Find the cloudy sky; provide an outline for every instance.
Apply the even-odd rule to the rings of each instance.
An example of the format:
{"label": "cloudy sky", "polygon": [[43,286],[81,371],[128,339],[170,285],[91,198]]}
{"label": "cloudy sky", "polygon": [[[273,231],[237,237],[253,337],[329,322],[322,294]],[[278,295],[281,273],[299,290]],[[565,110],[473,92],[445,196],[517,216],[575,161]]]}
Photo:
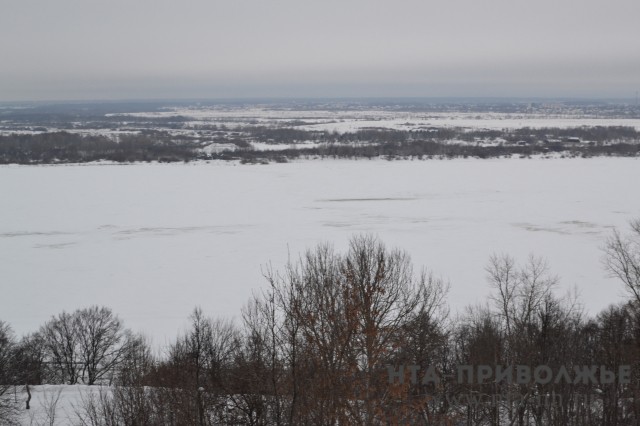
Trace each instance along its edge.
{"label": "cloudy sky", "polygon": [[632,98],[640,87],[640,0],[339,0],[127,0],[0,0],[0,100],[203,98],[228,97],[381,97],[392,96],[617,97]]}

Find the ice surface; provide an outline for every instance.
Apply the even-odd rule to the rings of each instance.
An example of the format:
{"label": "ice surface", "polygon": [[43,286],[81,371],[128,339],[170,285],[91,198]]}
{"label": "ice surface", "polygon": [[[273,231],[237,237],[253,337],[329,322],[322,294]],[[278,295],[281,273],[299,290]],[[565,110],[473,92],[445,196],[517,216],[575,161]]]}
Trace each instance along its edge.
{"label": "ice surface", "polygon": [[223,163],[44,166],[0,166],[0,318],[10,323],[18,334],[34,331],[52,315],[93,304],[108,305],[125,320],[127,327],[149,334],[157,346],[170,342],[185,325],[187,316],[197,304],[209,315],[236,316],[252,292],[266,287],[260,270],[270,262],[278,269],[291,257],[323,240],[333,242],[337,249],[344,249],[351,234],[364,232],[377,234],[388,244],[408,250],[417,269],[424,266],[451,281],[449,301],[454,310],[483,301],[488,290],[483,269],[491,253],[509,253],[523,261],[530,252],[547,258],[554,272],[561,276],[562,292],[576,286],[587,309],[593,313],[622,299],[623,287],[602,270],[600,247],[613,226],[624,228],[629,219],[640,216],[640,198],[635,187],[640,180],[640,159],[595,158],[591,159],[521,159],[401,161],[367,160],[323,160],[252,166]]}

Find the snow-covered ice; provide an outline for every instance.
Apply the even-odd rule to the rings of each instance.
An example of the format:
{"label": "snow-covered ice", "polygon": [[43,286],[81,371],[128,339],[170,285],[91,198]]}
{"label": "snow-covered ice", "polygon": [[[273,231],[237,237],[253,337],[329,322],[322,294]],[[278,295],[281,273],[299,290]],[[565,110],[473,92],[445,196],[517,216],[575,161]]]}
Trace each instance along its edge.
{"label": "snow-covered ice", "polygon": [[576,287],[590,313],[623,299],[623,287],[607,275],[600,264],[602,243],[613,227],[625,228],[628,220],[640,216],[640,201],[635,188],[640,179],[640,159],[594,158],[590,159],[522,159],[401,161],[369,160],[322,160],[251,166],[223,163],[41,166],[0,166],[0,318],[10,323],[18,334],[34,331],[52,315],[93,304],[108,305],[125,320],[127,327],[150,334],[157,346],[170,342],[185,325],[190,311],[199,304],[208,315],[236,316],[252,292],[266,287],[261,271],[269,262],[280,269],[290,255],[293,259],[303,250],[322,241],[333,242],[337,249],[344,249],[351,234],[364,232],[378,234],[387,244],[408,250],[416,267],[426,267],[451,281],[449,301],[454,310],[483,301],[489,290],[483,269],[491,253],[509,253],[523,261],[530,252],[547,258],[553,271],[561,277],[562,291]]}

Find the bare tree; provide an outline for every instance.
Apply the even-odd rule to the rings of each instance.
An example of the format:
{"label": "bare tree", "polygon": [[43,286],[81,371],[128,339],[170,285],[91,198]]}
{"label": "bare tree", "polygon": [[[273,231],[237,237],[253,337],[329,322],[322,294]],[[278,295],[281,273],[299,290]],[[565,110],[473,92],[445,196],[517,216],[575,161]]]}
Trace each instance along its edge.
{"label": "bare tree", "polygon": [[29,414],[30,420],[30,426],[54,426],[59,423],[55,420],[59,418],[58,405],[63,389],[61,386],[58,390],[51,390],[43,389],[42,393],[38,399],[41,410],[37,412],[32,410]]}
{"label": "bare tree", "polygon": [[640,218],[630,222],[631,234],[627,236],[623,236],[618,230],[614,230],[612,235],[608,239],[604,248],[604,265],[611,275],[620,279],[624,284],[626,289],[634,298],[637,303],[640,304]]}
{"label": "bare tree", "polygon": [[388,249],[373,236],[356,236],[351,240],[348,252],[343,255],[335,253],[329,245],[321,245],[309,251],[296,263],[289,263],[282,275],[270,271],[267,276],[277,308],[282,314],[283,328],[290,335],[284,343],[288,347],[286,369],[296,375],[292,379],[293,388],[288,390],[297,407],[294,423],[347,424],[373,424],[390,416],[389,405],[393,397],[388,393],[386,364],[400,345],[410,340],[409,325],[436,319],[435,313],[443,301],[446,285],[425,273],[415,276],[408,254],[401,251]]}
{"label": "bare tree", "polygon": [[508,336],[512,336],[520,332],[526,324],[530,323],[536,312],[552,292],[553,288],[557,286],[558,277],[550,275],[548,266],[545,260],[531,255],[528,259],[526,264],[520,267],[516,263],[514,259],[507,255],[500,256],[492,255],[486,270],[489,283],[495,291],[490,297],[495,304]]}
{"label": "bare tree", "polygon": [[148,341],[144,336],[138,335],[130,338],[127,350],[117,368],[117,374],[115,384],[111,387],[113,398],[112,402],[116,407],[121,425],[150,425],[154,424],[153,390],[147,387],[148,381],[147,376],[152,370],[155,364],[155,360]]}
{"label": "bare tree", "polygon": [[110,309],[105,307],[92,306],[88,308],[79,310],[74,313],[74,320],[77,342],[78,361],[82,364],[81,378],[87,384],[92,385],[114,372],[115,367],[121,362],[129,347],[131,337],[129,332],[124,329],[122,324],[118,317],[114,315]]}
{"label": "bare tree", "polygon": [[[38,333],[32,333],[22,337],[22,338],[15,348],[15,367],[17,379],[17,383],[24,385],[38,385],[42,384],[46,381],[48,381],[47,374],[48,373],[45,362],[45,351],[42,336]],[[50,381],[55,383],[55,380]]]}
{"label": "bare tree", "polygon": [[205,425],[227,423],[224,419],[228,398],[226,392],[228,388],[228,376],[235,348],[238,344],[237,333],[231,321],[217,320],[206,317],[200,308],[195,308],[190,317],[191,326],[184,335],[180,336],[175,343],[170,346],[167,360],[159,363],[150,375],[149,380],[151,385],[156,387],[152,392],[154,412],[164,423],[173,424],[178,418],[178,424]]}
{"label": "bare tree", "polygon": [[11,329],[9,325],[0,320],[0,424],[12,425],[16,422],[17,406],[10,392],[12,385],[16,386],[15,379],[15,370],[13,369],[14,359],[14,352],[15,340]]}
{"label": "bare tree", "polygon": [[[479,305],[466,308],[465,314],[457,319],[452,341],[454,362],[459,365],[499,365],[504,363],[504,335],[499,317],[486,306]],[[465,424],[472,425],[479,425],[498,424],[499,418],[499,407],[491,400],[489,403],[467,404],[462,403],[454,404],[450,409],[453,414],[457,414],[461,419],[465,419]],[[458,380],[451,392],[454,396],[458,394],[467,395],[471,394],[481,396],[496,393],[496,385],[492,383],[478,383],[471,381],[464,383]]]}
{"label": "bare tree", "polygon": [[515,300],[517,295],[518,281],[518,272],[516,269],[515,260],[511,257],[507,255],[499,256],[495,254],[490,257],[489,263],[485,268],[490,285],[494,288],[496,294],[490,295],[490,299],[494,302],[503,321],[508,335],[512,335],[512,325],[515,314]]}
{"label": "bare tree", "polygon": [[131,425],[147,425],[151,423],[133,423],[126,422],[120,415],[114,398],[111,392],[102,387],[95,391],[91,390],[80,394],[79,402],[72,405],[76,419],[76,424],[83,426],[108,426]]}
{"label": "bare tree", "polygon": [[388,403],[385,388],[385,376],[380,374],[380,369],[385,363],[389,352],[400,343],[404,341],[405,326],[421,314],[427,314],[442,302],[443,294],[443,284],[424,272],[415,277],[409,254],[397,249],[388,250],[382,242],[370,235],[352,237],[349,251],[342,261],[341,270],[347,290],[350,309],[355,309],[356,327],[352,344],[353,352],[356,357],[359,376],[355,383],[359,388],[356,394],[359,400],[363,401],[364,424],[372,424]]}
{"label": "bare tree", "polygon": [[87,426],[114,426],[118,425],[133,426],[149,426],[163,423],[162,419],[157,416],[158,408],[155,404],[158,400],[154,399],[154,389],[145,386],[147,376],[153,368],[154,360],[147,339],[139,335],[131,338],[127,350],[117,368],[116,380],[112,386],[101,386],[82,393],[76,404],[72,404],[77,424]]}
{"label": "bare tree", "polygon": [[[283,353],[287,358],[289,371],[294,376],[291,385],[292,412],[296,413],[296,420],[305,423],[336,423],[346,412],[346,387],[352,363],[349,344],[356,326],[354,314],[348,314],[349,308],[340,271],[340,257],[327,245],[320,245],[314,250],[309,250],[297,264],[289,263],[282,275],[269,270],[267,276],[272,290],[262,307],[262,317],[267,317],[266,341],[274,343],[272,328],[277,326],[275,322],[277,317],[273,309],[277,309],[284,317],[281,322],[288,340],[282,342],[285,347]],[[273,350],[268,348],[272,355]]]}
{"label": "bare tree", "polygon": [[[634,365],[637,370],[638,352],[637,327],[632,306],[627,304],[623,305],[612,306],[602,311],[596,318],[597,332],[594,344],[594,354],[601,363],[612,371],[616,371],[622,365]],[[637,419],[633,418],[635,414],[633,406],[637,409],[637,381],[631,385],[620,384],[617,380],[612,383],[598,383],[598,393],[602,400],[602,409],[593,414],[595,418],[600,417],[603,424],[611,425],[618,424],[628,424],[637,423]]]}
{"label": "bare tree", "polygon": [[121,361],[129,346],[130,338],[130,332],[124,329],[120,320],[112,312],[109,308],[93,306],[89,308],[76,310],[73,314],[63,313],[53,318],[40,329],[39,336],[43,344],[47,364],[52,365],[60,377],[59,382],[70,384],[75,384],[79,381],[92,385],[107,378],[111,379],[110,375]]}
{"label": "bare tree", "polygon": [[82,371],[78,356],[78,343],[79,335],[76,327],[77,325],[73,315],[65,312],[63,312],[56,317],[54,317],[41,328],[39,332],[47,358],[47,362],[53,367],[60,383],[76,384]]}
{"label": "bare tree", "polygon": [[[486,269],[489,283],[494,290],[490,297],[495,309],[491,313],[495,319],[495,363],[505,365],[546,365],[556,372],[562,367],[571,369],[576,366],[595,362],[592,357],[587,356],[584,342],[582,311],[575,296],[557,297],[553,291],[559,279],[550,273],[548,266],[543,259],[530,256],[524,264],[520,265],[508,255],[498,256],[493,255]],[[502,410],[511,424],[522,424],[532,420],[539,424],[546,421],[550,424],[574,424],[579,421],[576,416],[584,414],[584,409],[575,400],[576,388],[573,384],[555,383],[542,384],[530,382],[517,384],[503,383],[500,388],[494,388],[492,392],[514,395],[503,404]],[[534,395],[561,395],[564,406],[542,404],[535,400]],[[515,399],[520,400],[518,404],[511,403]],[[490,365],[491,360],[484,360]]]}

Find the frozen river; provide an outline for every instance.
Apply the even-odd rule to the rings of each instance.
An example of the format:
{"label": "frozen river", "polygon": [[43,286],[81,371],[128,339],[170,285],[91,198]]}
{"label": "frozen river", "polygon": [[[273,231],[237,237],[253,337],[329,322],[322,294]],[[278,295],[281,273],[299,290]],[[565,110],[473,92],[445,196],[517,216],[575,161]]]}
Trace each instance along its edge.
{"label": "frozen river", "polygon": [[35,330],[53,314],[94,304],[110,306],[133,330],[145,332],[162,346],[184,328],[188,314],[199,304],[207,314],[239,317],[240,309],[252,293],[267,285],[260,271],[270,262],[278,269],[291,257],[321,241],[329,241],[342,250],[353,233],[376,233],[389,245],[408,250],[417,269],[424,266],[451,282],[449,301],[454,311],[482,301],[489,291],[483,270],[491,253],[509,253],[522,261],[531,253],[546,257],[553,271],[561,277],[561,292],[576,287],[590,313],[622,300],[623,290],[620,283],[607,277],[601,265],[601,245],[613,226],[625,229],[627,221],[640,215],[640,159],[597,158],[593,159],[530,159],[389,161],[309,161],[261,166],[222,164],[23,166],[0,166],[0,318],[10,323],[18,334]]}

